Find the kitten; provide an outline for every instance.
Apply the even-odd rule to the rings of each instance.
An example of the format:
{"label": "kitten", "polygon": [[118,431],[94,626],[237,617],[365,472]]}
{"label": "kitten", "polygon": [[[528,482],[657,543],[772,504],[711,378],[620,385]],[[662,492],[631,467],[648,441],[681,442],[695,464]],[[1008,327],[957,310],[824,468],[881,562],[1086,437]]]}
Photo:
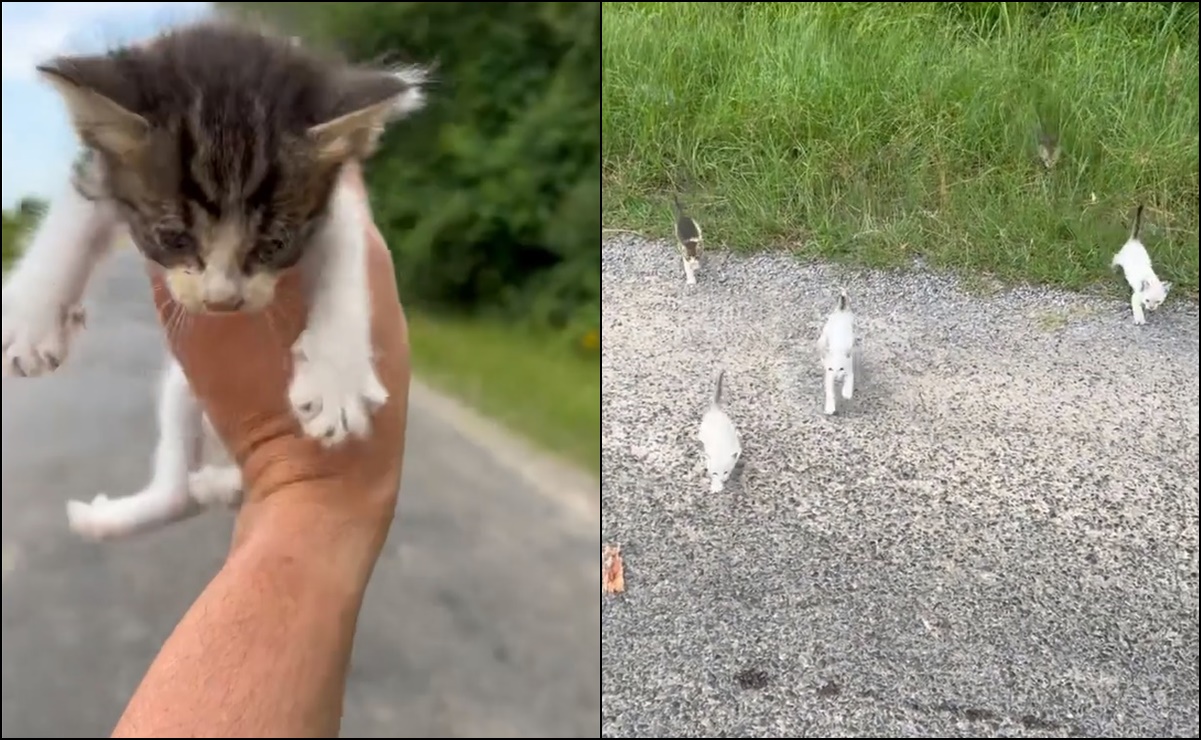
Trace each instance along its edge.
{"label": "kitten", "polygon": [[849,306],[849,300],[845,289],[840,292],[836,309],[827,318],[818,340],[818,348],[823,357],[825,402],[825,412],[828,416],[836,412],[834,388],[836,381],[842,380],[841,394],[843,399],[848,400],[852,399],[854,384],[854,374],[852,354],[855,339],[854,334],[854,315]]}
{"label": "kitten", "polygon": [[1155,272],[1149,255],[1139,236],[1141,227],[1144,205],[1140,204],[1137,208],[1133,225],[1127,241],[1112,259],[1111,268],[1121,268],[1125,278],[1132,290],[1131,304],[1135,325],[1145,325],[1144,309],[1154,311],[1164,302],[1172,284],[1168,282],[1161,282]]}
{"label": "kitten", "polygon": [[675,233],[680,254],[683,262],[687,284],[696,284],[696,273],[700,268],[703,249],[703,237],[699,224],[692,218],[685,214],[678,197],[673,195],[673,202],[676,219],[675,224]]}
{"label": "kitten", "polygon": [[740,457],[742,451],[739,436],[734,424],[722,405],[724,370],[719,370],[716,376],[711,404],[702,419],[697,437],[703,446],[706,459],[706,468],[710,483],[710,493],[722,492]]}
{"label": "kitten", "polygon": [[[37,68],[61,94],[85,151],[69,189],[55,200],[3,288],[3,374],[33,377],[54,371],[66,358],[73,338],[84,322],[80,302],[95,266],[110,250],[116,230],[126,227],[136,247],[161,271],[172,298],[187,312],[261,311],[271,303],[279,274],[295,267],[303,272],[311,296],[306,327],[292,347],[295,364],[287,397],[304,434],[331,446],[369,434],[371,413],[389,398],[373,367],[361,202],[341,176],[343,169],[371,156],[385,125],[423,107],[425,74],[421,68],[390,70],[361,68],[324,58],[294,41],[219,22],[205,22],[164,34],[148,42],[99,56],[61,57]],[[197,495],[189,487],[220,479],[228,483],[236,469],[216,468],[190,480],[206,425],[180,369],[171,361],[159,395],[160,436],[150,483],[142,492],[126,499],[98,497],[89,504],[74,501],[67,507],[72,528],[95,538],[122,536],[176,519],[201,499],[235,501],[241,484]]]}
{"label": "kitten", "polygon": [[1040,131],[1038,138],[1038,154],[1041,162],[1046,170],[1050,170],[1054,168],[1059,158],[1061,150],[1058,137],[1057,135],[1044,131]]}

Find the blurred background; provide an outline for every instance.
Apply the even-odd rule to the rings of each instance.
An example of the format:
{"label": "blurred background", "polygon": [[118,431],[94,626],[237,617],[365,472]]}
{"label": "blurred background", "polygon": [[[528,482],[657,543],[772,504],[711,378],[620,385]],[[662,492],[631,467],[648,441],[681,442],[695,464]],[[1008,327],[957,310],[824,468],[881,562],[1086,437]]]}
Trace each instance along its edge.
{"label": "blurred background", "polygon": [[[363,62],[435,64],[429,108],[391,128],[366,170],[376,220],[393,251],[411,330],[416,380],[398,524],[369,596],[352,671],[343,735],[366,737],[593,737],[599,726],[599,609],[595,587],[599,532],[600,62],[600,3],[5,3],[3,7],[3,251],[6,269],[65,179],[77,146],[58,97],[34,76],[33,65],[56,54],[97,52],[215,12],[255,19]],[[106,735],[161,642],[221,561],[228,536],[229,516],[211,514],[133,541],[100,546],[78,541],[65,530],[64,500],[133,492],[145,481],[154,437],[153,384],[163,352],[136,253],[124,249],[99,273],[87,301],[91,321],[68,364],[47,379],[3,382],[3,737],[93,737]]]}

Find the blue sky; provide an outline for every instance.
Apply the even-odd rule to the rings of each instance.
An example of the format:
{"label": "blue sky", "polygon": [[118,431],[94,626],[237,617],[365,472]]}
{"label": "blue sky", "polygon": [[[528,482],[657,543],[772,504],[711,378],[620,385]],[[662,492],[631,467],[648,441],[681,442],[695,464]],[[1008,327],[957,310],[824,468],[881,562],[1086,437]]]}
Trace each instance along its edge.
{"label": "blue sky", "polygon": [[28,194],[49,197],[64,186],[77,145],[59,96],[35,75],[34,65],[61,53],[96,53],[110,46],[144,38],[164,28],[205,13],[210,3],[198,2],[3,2],[2,39],[0,46],[3,62],[2,135],[3,205],[6,209]]}

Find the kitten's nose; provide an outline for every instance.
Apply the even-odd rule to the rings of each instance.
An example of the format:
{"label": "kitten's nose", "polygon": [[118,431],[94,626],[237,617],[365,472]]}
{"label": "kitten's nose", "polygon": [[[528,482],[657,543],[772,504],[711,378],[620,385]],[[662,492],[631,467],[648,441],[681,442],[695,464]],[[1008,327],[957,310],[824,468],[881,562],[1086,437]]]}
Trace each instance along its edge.
{"label": "kitten's nose", "polygon": [[237,311],[245,304],[244,298],[238,297],[228,299],[219,301],[205,301],[204,306],[207,311],[215,313],[225,313]]}

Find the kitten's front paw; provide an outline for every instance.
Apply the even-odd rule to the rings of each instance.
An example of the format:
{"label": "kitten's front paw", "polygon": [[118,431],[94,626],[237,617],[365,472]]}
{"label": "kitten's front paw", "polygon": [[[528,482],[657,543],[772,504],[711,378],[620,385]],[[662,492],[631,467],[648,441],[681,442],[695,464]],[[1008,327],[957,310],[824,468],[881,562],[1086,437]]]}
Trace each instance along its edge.
{"label": "kitten's front paw", "polygon": [[206,508],[223,505],[232,509],[240,506],[243,493],[241,472],[236,466],[207,466],[189,475],[189,494],[194,501]]}
{"label": "kitten's front paw", "polygon": [[836,410],[835,404],[831,401],[826,404],[823,412],[827,415],[831,415],[835,414]]}
{"label": "kitten's front paw", "polygon": [[1146,319],[1144,315],[1135,315],[1133,318],[1133,323],[1136,325],[1143,325],[1146,323]]}
{"label": "kitten's front paw", "polygon": [[387,401],[389,395],[375,374],[369,355],[360,357],[345,353],[329,352],[307,332],[302,334],[293,349],[295,360],[294,374],[289,391],[290,404],[306,435],[321,440],[326,447],[340,444],[350,435],[365,437],[370,433],[372,413]]}
{"label": "kitten's front paw", "polygon": [[0,336],[2,340],[2,373],[4,377],[35,377],[55,371],[65,360],[72,340],[85,323],[85,310],[79,305],[66,306],[50,303],[14,299],[4,301]]}
{"label": "kitten's front paw", "polygon": [[847,386],[843,386],[841,393],[842,398],[846,400],[851,400],[853,396],[853,387]]}

